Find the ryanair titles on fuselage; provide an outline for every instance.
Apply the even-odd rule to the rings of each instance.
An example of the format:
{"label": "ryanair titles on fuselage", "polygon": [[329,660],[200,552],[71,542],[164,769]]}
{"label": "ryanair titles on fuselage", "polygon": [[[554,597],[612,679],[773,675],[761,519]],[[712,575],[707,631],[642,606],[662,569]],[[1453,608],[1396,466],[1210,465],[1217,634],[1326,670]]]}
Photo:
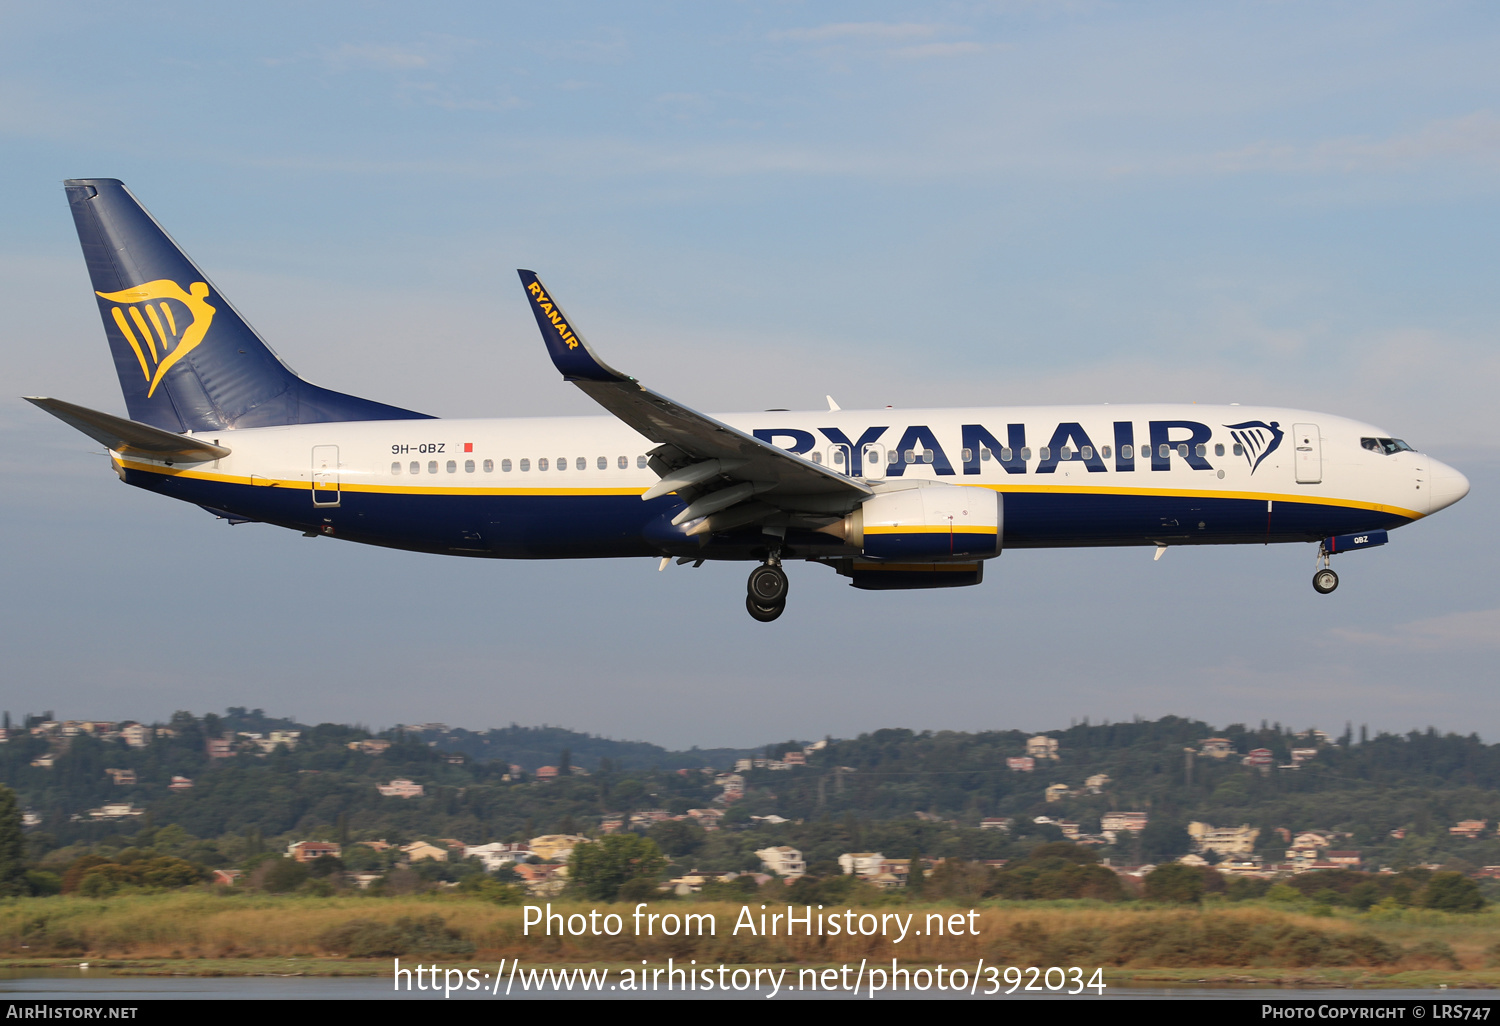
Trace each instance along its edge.
{"label": "ryanair titles on fuselage", "polygon": [[[980,475],[982,463],[993,459],[1009,474],[1054,474],[1060,462],[1076,462],[1089,472],[1104,473],[1112,459],[1116,472],[1133,472],[1142,467],[1137,461],[1136,424],[1132,421],[1116,420],[1109,435],[1098,443],[1078,421],[1060,422],[1036,452],[1039,459],[1033,471],[1028,468],[1033,457],[1025,423],[1007,423],[1003,440],[983,424],[962,424],[959,457],[963,475]],[[881,446],[886,456],[885,476],[903,476],[909,464],[923,463],[939,476],[958,476],[959,472],[932,429],[925,425],[907,426],[893,446],[885,448],[890,426],[873,426],[853,439],[840,428],[818,428],[829,444],[847,449],[850,475],[863,477],[871,446]],[[1149,420],[1146,437],[1139,443],[1140,459],[1149,459],[1152,471],[1170,471],[1174,455],[1193,470],[1214,471],[1209,459],[1214,429],[1195,420]],[[1234,456],[1245,459],[1252,473],[1280,444],[1284,434],[1278,421],[1251,421],[1225,426],[1233,440]],[[802,428],[754,429],[756,438],[799,454],[809,454],[819,447],[813,432]],[[1211,454],[1217,458],[1225,455],[1222,441]]]}

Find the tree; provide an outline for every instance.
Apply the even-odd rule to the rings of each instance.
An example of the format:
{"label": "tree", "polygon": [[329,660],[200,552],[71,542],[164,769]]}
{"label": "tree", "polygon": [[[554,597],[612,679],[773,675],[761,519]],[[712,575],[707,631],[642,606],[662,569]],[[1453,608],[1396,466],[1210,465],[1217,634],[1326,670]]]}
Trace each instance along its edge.
{"label": "tree", "polygon": [[1177,863],[1167,863],[1156,868],[1144,878],[1144,897],[1150,901],[1191,904],[1201,901],[1205,887],[1203,875],[1194,867]]}
{"label": "tree", "polygon": [[1485,901],[1475,881],[1457,872],[1442,871],[1433,875],[1421,895],[1421,905],[1427,908],[1453,912],[1477,912],[1484,907]]}
{"label": "tree", "polygon": [[906,888],[909,898],[920,899],[924,894],[925,877],[924,868],[919,849],[914,848],[910,854]]}
{"label": "tree", "polygon": [[25,843],[22,828],[22,815],[14,791],[0,784],[0,897],[22,896],[31,892],[26,880]]}
{"label": "tree", "polygon": [[1153,816],[1139,835],[1142,858],[1149,862],[1160,862],[1183,855],[1191,850],[1192,840],[1186,830],[1180,823],[1167,818],[1158,818]]}
{"label": "tree", "polygon": [[655,880],[667,865],[666,859],[653,841],[630,833],[607,835],[598,841],[576,845],[568,858],[568,872],[573,884],[589,898],[596,900],[614,900],[626,882],[635,879]]}

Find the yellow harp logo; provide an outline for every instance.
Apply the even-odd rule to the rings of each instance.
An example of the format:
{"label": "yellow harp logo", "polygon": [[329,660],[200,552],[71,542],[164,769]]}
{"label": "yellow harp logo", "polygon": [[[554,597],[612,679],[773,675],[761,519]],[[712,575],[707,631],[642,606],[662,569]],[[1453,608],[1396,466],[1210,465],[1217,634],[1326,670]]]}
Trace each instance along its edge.
{"label": "yellow harp logo", "polygon": [[103,299],[125,305],[112,307],[113,319],[138,359],[143,375],[149,384],[148,399],[170,367],[198,345],[206,335],[216,309],[205,301],[210,291],[205,282],[193,282],[186,291],[176,282],[162,278],[114,293],[95,292]]}

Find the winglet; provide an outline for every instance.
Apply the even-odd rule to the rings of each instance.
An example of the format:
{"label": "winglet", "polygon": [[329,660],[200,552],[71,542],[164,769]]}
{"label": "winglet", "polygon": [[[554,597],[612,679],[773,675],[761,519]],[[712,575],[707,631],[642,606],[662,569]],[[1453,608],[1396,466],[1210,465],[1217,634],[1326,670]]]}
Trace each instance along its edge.
{"label": "winglet", "polygon": [[605,364],[595,355],[533,271],[522,269],[518,272],[549,353],[556,367],[566,380],[575,381],[621,382],[632,380]]}

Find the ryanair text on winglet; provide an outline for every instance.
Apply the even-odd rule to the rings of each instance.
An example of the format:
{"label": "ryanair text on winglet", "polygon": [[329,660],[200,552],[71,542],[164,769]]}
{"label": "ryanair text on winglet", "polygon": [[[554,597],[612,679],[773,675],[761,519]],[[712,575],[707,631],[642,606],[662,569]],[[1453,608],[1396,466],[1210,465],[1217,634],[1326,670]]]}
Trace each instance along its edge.
{"label": "ryanair text on winglet", "polygon": [[576,348],[579,343],[577,337],[563,320],[553,301],[544,291],[538,282],[532,282],[527,286],[527,290],[532,296],[534,301],[560,335],[562,341],[570,348]]}

